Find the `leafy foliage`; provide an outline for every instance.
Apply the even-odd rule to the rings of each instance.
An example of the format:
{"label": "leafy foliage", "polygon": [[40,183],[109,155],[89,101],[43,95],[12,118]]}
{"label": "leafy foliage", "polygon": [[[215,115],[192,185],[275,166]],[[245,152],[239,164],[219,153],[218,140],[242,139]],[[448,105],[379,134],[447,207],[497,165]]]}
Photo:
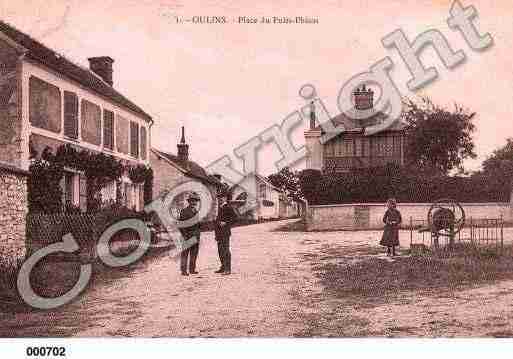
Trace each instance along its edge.
{"label": "leafy foliage", "polygon": [[423,97],[420,103],[416,103],[410,100],[406,100],[403,118],[407,124],[406,132],[407,140],[406,157],[410,165],[414,165],[418,168],[447,175],[451,170],[457,169],[461,174],[464,170],[463,161],[468,158],[476,158],[472,134],[476,130],[472,120],[476,113],[469,113],[462,107],[456,104],[453,112],[432,103],[431,99]]}
{"label": "leafy foliage", "polygon": [[480,177],[487,186],[492,188],[503,189],[503,190],[511,188],[513,181],[513,138],[508,138],[505,145],[495,150],[490,157],[487,158],[482,164],[482,171],[476,173],[473,177]]}
{"label": "leafy foliage", "polygon": [[62,166],[54,163],[43,160],[37,160],[32,163],[29,168],[30,174],[27,185],[28,189],[28,203],[30,212],[38,212],[53,213],[61,211],[62,190],[59,184],[64,174]]}
{"label": "leafy foliage", "polygon": [[137,165],[137,166],[129,168],[128,173],[130,180],[134,183],[144,183],[144,188],[143,190],[144,194],[144,204],[151,202],[152,198],[153,186],[153,172],[152,168],[142,165]]}
{"label": "leafy foliage", "polygon": [[[144,195],[145,203],[151,201],[153,182],[153,172],[151,168],[140,165],[133,167],[126,166],[119,160],[100,152],[92,152],[85,150],[78,150],[70,144],[65,144],[57,148],[54,155],[50,148],[46,148],[41,155],[41,159],[34,161],[30,168],[31,174],[28,184],[29,211],[51,213],[62,211],[62,191],[59,184],[64,174],[65,168],[83,171],[87,179],[87,207],[89,212],[94,212],[100,210],[101,204],[100,189],[109,182],[119,180],[124,172],[128,172],[130,179],[135,183],[144,183]],[[72,212],[77,212],[78,208],[64,208]]]}
{"label": "leafy foliage", "polygon": [[435,174],[418,171],[392,164],[381,167],[368,168],[348,173],[339,173],[327,175],[321,175],[319,171],[305,170],[301,177],[301,182],[305,196],[310,204],[315,205],[346,203],[361,203],[384,202],[391,197],[395,197],[399,202],[414,203],[421,203],[432,202],[440,198],[452,198],[461,202],[509,202],[509,187],[503,187],[491,186],[486,183],[483,176],[450,176],[439,174]]}
{"label": "leafy foliage", "polygon": [[298,172],[292,172],[289,167],[285,167],[277,173],[268,176],[268,180],[276,187],[281,189],[286,194],[289,199],[294,200],[300,200],[304,198],[301,191],[300,180]]}
{"label": "leafy foliage", "polygon": [[306,169],[301,172],[299,176],[299,184],[303,195],[306,200],[311,201],[317,202],[317,187],[320,182],[322,178],[322,173],[318,170],[310,169]]}

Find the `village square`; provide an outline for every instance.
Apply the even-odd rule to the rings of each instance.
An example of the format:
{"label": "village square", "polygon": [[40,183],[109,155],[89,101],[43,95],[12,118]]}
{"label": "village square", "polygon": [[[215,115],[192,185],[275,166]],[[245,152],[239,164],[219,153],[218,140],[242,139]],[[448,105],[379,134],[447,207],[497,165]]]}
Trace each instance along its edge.
{"label": "village square", "polygon": [[[424,93],[404,97],[391,78],[392,70],[409,72],[404,86],[411,90],[427,89],[443,70],[464,71],[500,47],[485,26],[476,24],[477,8],[454,0],[447,9],[444,33],[433,27],[411,37],[399,29],[382,38],[383,47],[400,55],[399,59],[363,60],[357,74],[340,83],[335,114],[315,86],[302,79],[285,97],[294,97],[299,108],[252,132],[247,138],[236,137],[246,126],[206,117],[197,123],[169,117],[148,110],[119,89],[117,81],[134,75],[116,69],[117,62],[134,61],[133,66],[143,68],[142,60],[112,57],[103,53],[87,56],[87,68],[29,33],[0,18],[0,324],[0,337],[491,337],[513,337],[513,134],[504,130],[494,134],[492,144],[483,149],[477,139],[493,126],[480,122],[484,108],[462,93],[451,91],[451,107]],[[202,101],[202,91],[222,88],[216,81],[181,87],[176,96],[190,91],[193,106]],[[314,17],[303,20],[283,15],[273,21],[318,26],[323,19]],[[242,164],[241,170],[213,144],[227,144]],[[250,113],[268,105],[263,97],[240,106]],[[430,68],[421,53],[433,49],[436,66]],[[217,16],[196,22],[206,26],[226,22]],[[252,23],[265,16],[238,16],[239,22]],[[279,158],[265,157],[269,147],[280,152]],[[486,96],[492,89],[476,88],[471,91]],[[297,130],[293,141],[287,131]],[[263,162],[275,164],[261,170]],[[197,140],[199,132],[208,145]],[[459,35],[457,44],[449,32]]]}

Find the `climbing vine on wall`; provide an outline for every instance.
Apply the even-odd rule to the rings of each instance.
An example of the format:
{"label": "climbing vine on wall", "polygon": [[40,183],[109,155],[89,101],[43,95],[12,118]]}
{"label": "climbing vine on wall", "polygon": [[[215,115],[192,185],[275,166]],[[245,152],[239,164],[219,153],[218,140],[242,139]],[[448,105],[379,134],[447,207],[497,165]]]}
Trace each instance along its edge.
{"label": "climbing vine on wall", "polygon": [[61,209],[62,190],[59,184],[63,176],[64,172],[62,167],[56,164],[42,160],[35,160],[30,167],[30,174],[27,185],[28,189],[28,199],[29,211],[33,213],[36,212],[52,213],[59,212]]}
{"label": "climbing vine on wall", "polygon": [[101,200],[98,195],[101,188],[109,182],[118,181],[125,172],[133,183],[144,183],[144,197],[145,203],[151,200],[152,194],[153,172],[150,168],[142,165],[132,166],[125,166],[121,161],[103,153],[77,149],[69,144],[59,146],[54,154],[49,147],[42,152],[41,159],[34,160],[30,167],[31,175],[29,179],[29,207],[31,211],[53,213],[61,210],[62,191],[59,184],[63,177],[66,168],[83,172],[87,179],[87,202],[89,211],[95,211],[99,209]]}
{"label": "climbing vine on wall", "polygon": [[143,183],[144,201],[145,204],[149,203],[152,199],[153,185],[153,170],[149,167],[140,165],[130,168],[128,172],[130,180],[134,183]]}

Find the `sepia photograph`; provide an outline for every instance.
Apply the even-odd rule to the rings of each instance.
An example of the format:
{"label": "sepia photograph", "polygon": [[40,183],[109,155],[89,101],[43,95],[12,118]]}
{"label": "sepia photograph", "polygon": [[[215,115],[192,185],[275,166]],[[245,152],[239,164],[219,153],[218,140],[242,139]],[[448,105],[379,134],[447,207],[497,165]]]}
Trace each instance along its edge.
{"label": "sepia photograph", "polygon": [[[354,344],[364,350],[366,339],[378,347],[391,341],[416,346],[417,340],[448,339],[449,346],[464,338],[471,345],[490,340],[497,345],[513,338],[513,123],[513,3],[505,0],[336,0],[308,1],[156,0],[32,0],[0,1],[0,339],[0,352],[11,350],[6,357],[108,357],[149,355],[156,343],[168,343],[155,357],[166,357],[173,339],[184,345],[207,342],[237,346],[237,340],[251,338],[254,348],[271,348],[265,340],[313,349],[328,337],[334,349]],[[89,338],[106,339],[97,345],[72,344]],[[129,338],[148,341],[124,342]]]}

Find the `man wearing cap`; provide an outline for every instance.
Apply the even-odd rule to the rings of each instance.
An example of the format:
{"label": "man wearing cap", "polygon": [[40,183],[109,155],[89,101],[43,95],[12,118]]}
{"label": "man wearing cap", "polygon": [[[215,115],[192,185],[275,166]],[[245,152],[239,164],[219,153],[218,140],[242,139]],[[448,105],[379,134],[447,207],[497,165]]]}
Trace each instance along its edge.
{"label": "man wearing cap", "polygon": [[217,217],[215,223],[215,237],[218,247],[218,252],[221,264],[221,268],[215,272],[225,275],[231,274],[231,257],[230,246],[231,226],[237,218],[236,212],[228,202],[230,198],[228,192],[223,191],[218,195],[219,201],[219,208]]}
{"label": "man wearing cap", "polygon": [[[185,242],[184,244],[188,248],[183,249],[181,253],[180,263],[181,273],[184,277],[190,274],[197,274],[196,267],[196,261],[199,249],[200,231],[200,224],[197,217],[196,220],[193,220],[194,224],[186,227],[180,227],[180,232],[182,235]],[[193,219],[198,215],[198,205],[201,198],[196,193],[192,193],[187,199],[188,205],[180,211],[179,220],[182,221]],[[190,241],[193,241],[197,241],[190,247]],[[187,263],[189,263],[189,273],[187,270]]]}

